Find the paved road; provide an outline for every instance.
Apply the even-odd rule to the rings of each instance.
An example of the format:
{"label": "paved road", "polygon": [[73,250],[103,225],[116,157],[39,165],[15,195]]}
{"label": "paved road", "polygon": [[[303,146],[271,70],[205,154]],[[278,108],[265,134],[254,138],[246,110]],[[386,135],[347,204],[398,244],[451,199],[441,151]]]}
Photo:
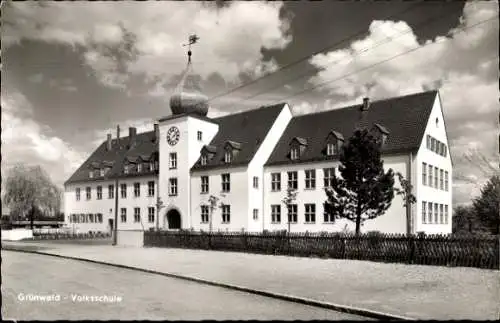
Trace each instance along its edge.
{"label": "paved road", "polygon": [[[2,316],[7,319],[28,320],[56,320],[60,319],[77,320],[108,320],[112,319],[125,320],[199,320],[203,319],[222,320],[310,320],[314,319],[333,320],[364,320],[365,318],[245,293],[166,277],[107,266],[55,258],[47,256],[6,251],[2,250]],[[91,300],[83,301],[72,299],[81,296],[108,296],[107,301],[103,299],[93,302]],[[31,296],[54,296],[53,301],[31,301],[24,299]],[[115,297],[121,297],[121,302]]]}

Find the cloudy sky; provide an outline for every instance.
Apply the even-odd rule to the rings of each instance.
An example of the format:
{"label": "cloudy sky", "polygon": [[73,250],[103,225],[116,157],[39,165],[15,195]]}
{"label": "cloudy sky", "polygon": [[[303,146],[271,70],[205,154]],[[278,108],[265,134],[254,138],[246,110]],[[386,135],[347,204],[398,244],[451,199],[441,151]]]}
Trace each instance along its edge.
{"label": "cloudy sky", "polygon": [[[171,114],[168,103],[170,93],[186,63],[186,48],[182,46],[192,32],[201,38],[193,49],[194,69],[202,76],[205,93],[212,98],[210,116],[222,115],[282,101],[290,102],[296,114],[335,108],[361,101],[364,96],[378,99],[432,89],[440,89],[456,171],[482,184],[484,174],[461,158],[465,152],[475,148],[497,165],[498,102],[498,2],[339,2],[335,1],[311,2],[166,2],[15,2],[3,3],[2,58],[2,173],[11,165],[18,162],[42,165],[60,186],[118,123],[123,128],[137,126],[139,132],[152,129],[153,119]],[[457,180],[453,189],[456,203],[467,202],[479,187]],[[237,88],[270,72],[277,72],[241,88]]]}

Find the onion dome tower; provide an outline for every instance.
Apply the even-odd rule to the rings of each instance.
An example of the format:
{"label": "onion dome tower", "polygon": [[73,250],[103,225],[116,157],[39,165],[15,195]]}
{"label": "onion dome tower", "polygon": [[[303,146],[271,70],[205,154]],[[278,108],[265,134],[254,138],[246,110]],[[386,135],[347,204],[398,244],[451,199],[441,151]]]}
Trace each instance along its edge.
{"label": "onion dome tower", "polygon": [[176,87],[170,99],[170,107],[173,115],[186,114],[196,114],[202,116],[207,116],[209,106],[208,103],[208,97],[203,94],[200,83],[201,79],[199,76],[194,74],[192,66],[191,57],[192,53],[191,49],[191,45],[196,43],[199,38],[196,34],[189,37],[189,43],[183,46],[189,46],[187,66],[182,75],[180,82]]}

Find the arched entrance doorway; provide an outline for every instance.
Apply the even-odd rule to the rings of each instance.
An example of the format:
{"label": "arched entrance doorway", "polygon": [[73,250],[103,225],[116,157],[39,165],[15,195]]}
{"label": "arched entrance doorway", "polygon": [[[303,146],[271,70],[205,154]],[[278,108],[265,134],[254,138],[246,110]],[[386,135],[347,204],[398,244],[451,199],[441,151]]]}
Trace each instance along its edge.
{"label": "arched entrance doorway", "polygon": [[178,210],[174,209],[172,209],[167,212],[166,217],[168,229],[180,229],[181,227],[181,216]]}

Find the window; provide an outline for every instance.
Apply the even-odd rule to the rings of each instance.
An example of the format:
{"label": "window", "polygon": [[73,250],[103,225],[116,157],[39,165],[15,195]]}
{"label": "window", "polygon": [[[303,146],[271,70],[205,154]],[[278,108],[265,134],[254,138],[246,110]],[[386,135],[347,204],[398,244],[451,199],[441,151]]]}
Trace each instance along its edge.
{"label": "window", "polygon": [[324,187],[332,187],[334,183],[335,169],[333,168],[325,168],[324,170],[323,168],[324,178]]}
{"label": "window", "polygon": [[444,224],[444,205],[442,204],[439,205],[439,210],[440,224]]}
{"label": "window", "polygon": [[422,183],[423,185],[427,185],[427,165],[426,163],[422,163]]}
{"label": "window", "polygon": [[81,194],[80,188],[76,188],[75,192],[76,196],[76,200],[79,201],[80,201],[80,192]]}
{"label": "window", "polygon": [[275,224],[280,223],[281,221],[281,205],[271,205],[271,222]]}
{"label": "window", "polygon": [[258,177],[255,177],[254,175],[253,180],[253,186],[254,188],[258,188]]}
{"label": "window", "polygon": [[153,207],[148,207],[148,222],[150,223],[154,223],[155,215],[155,208]]}
{"label": "window", "polygon": [[201,222],[204,223],[208,223],[209,221],[209,206],[205,205],[202,205],[201,208]]}
{"label": "window", "polygon": [[432,165],[428,165],[428,171],[429,169],[428,178],[428,182],[430,187],[433,187],[433,169]]}
{"label": "window", "polygon": [[202,141],[202,132],[201,131],[197,131],[197,139],[198,141]]}
{"label": "window", "polygon": [[134,197],[140,197],[140,184],[141,183],[138,182],[134,183]]}
{"label": "window", "polygon": [[438,204],[436,203],[434,203],[434,224],[437,224],[438,222]]}
{"label": "window", "polygon": [[324,223],[334,223],[335,221],[335,216],[333,214],[329,214],[324,210],[323,214],[324,218]]}
{"label": "window", "polygon": [[120,184],[121,198],[127,198],[127,184]]}
{"label": "window", "polygon": [[140,208],[136,207],[134,209],[134,222],[136,223],[140,222]]}
{"label": "window", "polygon": [[332,156],[337,154],[337,145],[336,145],[333,143],[328,143],[327,146],[327,154],[328,156]]}
{"label": "window", "polygon": [[170,178],[169,181],[169,195],[172,196],[177,196],[178,192],[178,185],[177,178]]}
{"label": "window", "polygon": [[298,176],[297,171],[291,171],[293,172],[288,172],[288,188],[297,189],[298,189]]}
{"label": "window", "polygon": [[444,216],[445,224],[448,224],[448,205],[445,205],[445,211],[444,209],[445,213]]}
{"label": "window", "polygon": [[201,165],[206,165],[207,163],[207,157],[206,155],[202,155],[201,158],[201,162],[200,160]]}
{"label": "window", "polygon": [[209,177],[207,176],[201,176],[201,193],[208,193],[209,191]]}
{"label": "window", "polygon": [[425,224],[426,224],[427,218],[426,210],[427,202],[423,201],[425,202],[422,202],[422,223]]}
{"label": "window", "polygon": [[427,135],[427,146],[426,144],[428,150],[429,149],[431,148],[431,139],[430,135]]}
{"label": "window", "polygon": [[125,165],[124,168],[124,172],[125,174],[129,174],[129,165]]}
{"label": "window", "polygon": [[102,186],[97,186],[97,200],[102,200]]}
{"label": "window", "polygon": [[121,208],[120,212],[121,216],[121,221],[122,223],[127,222],[127,215],[126,208]]}
{"label": "window", "polygon": [[448,171],[445,171],[445,191],[449,191],[449,180]]}
{"label": "window", "polygon": [[96,213],[97,219],[96,221],[99,223],[103,223],[103,215],[100,213],[98,213],[97,215]]}
{"label": "window", "polygon": [[444,154],[444,144],[440,142],[439,143],[439,155],[443,156]]}
{"label": "window", "polygon": [[436,167],[434,167],[434,188],[436,188],[437,190],[438,186],[438,168]]}
{"label": "window", "polygon": [[443,156],[446,157],[447,157],[447,146],[445,145],[443,145]]}
{"label": "window", "polygon": [[154,169],[157,170],[159,169],[159,163],[160,162],[156,161],[154,163]]}
{"label": "window", "polygon": [[297,208],[298,210],[297,204],[290,204],[292,205],[288,205],[288,222],[291,223],[297,223]]}
{"label": "window", "polygon": [[225,152],[224,159],[225,163],[231,163],[232,159],[232,152],[230,150],[226,150]]}
{"label": "window", "polygon": [[281,189],[281,174],[279,173],[272,173],[271,176],[271,190],[274,191],[280,191]]}
{"label": "window", "polygon": [[444,170],[440,169],[440,178],[439,176],[440,184],[440,189],[443,190],[444,190]]}
{"label": "window", "polygon": [[428,208],[427,206],[427,223],[432,224],[432,211],[433,213],[432,204],[433,203],[429,202],[427,204]]}
{"label": "window", "polygon": [[315,218],[316,213],[315,210],[316,210],[315,206],[317,205],[313,204],[305,204],[305,222],[308,223],[315,223],[316,217]]}
{"label": "window", "polygon": [[86,215],[84,214],[80,214],[80,222],[78,223],[85,223],[87,222]]}
{"label": "window", "polygon": [[253,209],[253,220],[258,220],[258,209]]}
{"label": "window", "polygon": [[100,177],[103,177],[105,174],[105,170],[104,169],[100,169]]}
{"label": "window", "polygon": [[299,149],[296,147],[295,147],[291,149],[290,156],[291,160],[295,160],[298,159],[299,155]]}
{"label": "window", "polygon": [[177,153],[174,152],[169,154],[169,168],[172,169],[177,169]]}
{"label": "window", "polygon": [[93,178],[94,176],[94,175],[93,171],[89,171],[89,178]]}
{"label": "window", "polygon": [[230,205],[223,205],[222,208],[222,223],[230,223]]}
{"label": "window", "polygon": [[148,195],[149,197],[153,197],[155,194],[155,182],[153,181],[148,181]]}
{"label": "window", "polygon": [[86,187],[86,199],[89,200],[91,199],[91,187]]}
{"label": "window", "polygon": [[305,170],[305,188],[308,189],[315,189],[316,185],[316,174],[315,170]]}
{"label": "window", "polygon": [[222,192],[229,192],[230,190],[230,174],[228,173],[221,175],[222,181]]}
{"label": "window", "polygon": [[149,164],[149,169],[150,171],[154,171],[154,164],[155,163],[151,162]]}
{"label": "window", "polygon": [[109,199],[113,199],[114,197],[114,185],[108,185],[108,197]]}
{"label": "window", "polygon": [[142,172],[142,164],[140,163],[138,164],[137,165],[137,171],[138,173]]}

